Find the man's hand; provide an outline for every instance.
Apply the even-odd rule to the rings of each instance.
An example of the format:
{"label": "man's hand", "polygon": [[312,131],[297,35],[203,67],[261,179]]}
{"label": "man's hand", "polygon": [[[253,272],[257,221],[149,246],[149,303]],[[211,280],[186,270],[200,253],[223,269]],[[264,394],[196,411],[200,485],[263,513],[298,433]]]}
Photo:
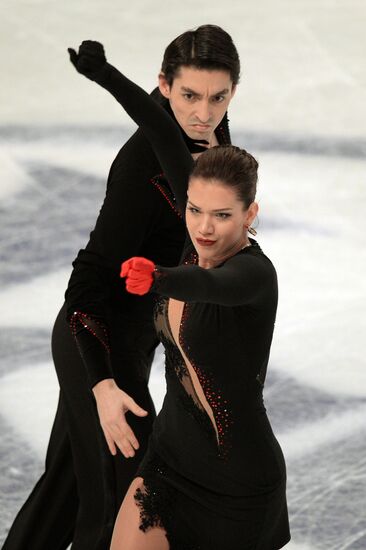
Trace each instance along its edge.
{"label": "man's hand", "polygon": [[93,392],[96,400],[98,413],[101,425],[110,451],[112,455],[117,455],[117,446],[126,458],[135,456],[135,451],[139,448],[139,444],[132,430],[126,421],[125,414],[128,410],[140,417],[144,417],[149,413],[138,406],[132,398],[118,387],[113,379],[105,379],[96,384],[93,388]]}
{"label": "man's hand", "polygon": [[103,46],[101,43],[95,41],[87,40],[88,41],[83,41],[79,48],[78,54],[73,48],[68,48],[71,63],[73,64],[77,71],[92,80],[95,80],[97,75],[106,64],[106,59]]}

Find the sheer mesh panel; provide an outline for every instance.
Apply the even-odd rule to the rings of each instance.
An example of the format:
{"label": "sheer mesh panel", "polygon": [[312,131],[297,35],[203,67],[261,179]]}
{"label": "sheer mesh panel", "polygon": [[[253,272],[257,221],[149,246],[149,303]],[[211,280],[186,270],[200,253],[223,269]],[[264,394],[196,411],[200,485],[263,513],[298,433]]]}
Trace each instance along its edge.
{"label": "sheer mesh panel", "polygon": [[[231,448],[231,432],[230,427],[233,423],[233,416],[228,402],[222,394],[221,390],[215,383],[212,377],[205,369],[201,368],[187,352],[188,348],[185,344],[184,337],[185,324],[190,314],[190,304],[184,303],[179,332],[179,345],[184,354],[183,356],[173,336],[169,321],[168,312],[169,299],[162,296],[157,299],[155,310],[155,324],[159,337],[165,348],[166,358],[166,372],[169,377],[174,372],[184,390],[181,394],[181,399],[186,409],[201,425],[209,438],[214,437],[218,448],[218,454],[220,458],[226,459]],[[187,253],[183,263],[197,265],[199,260],[196,251],[191,249]],[[193,375],[209,406],[206,406],[201,402],[192,379]]]}

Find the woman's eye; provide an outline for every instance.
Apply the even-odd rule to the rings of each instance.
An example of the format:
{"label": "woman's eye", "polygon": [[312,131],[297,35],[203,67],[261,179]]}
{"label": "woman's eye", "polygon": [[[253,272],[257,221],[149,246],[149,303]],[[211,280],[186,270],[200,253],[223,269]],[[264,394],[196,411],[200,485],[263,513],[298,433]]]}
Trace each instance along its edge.
{"label": "woman's eye", "polygon": [[217,213],[216,216],[220,219],[226,219],[230,217],[230,214],[226,213]]}
{"label": "woman's eye", "polygon": [[187,208],[191,213],[195,214],[199,213],[199,210],[193,207],[187,207]]}

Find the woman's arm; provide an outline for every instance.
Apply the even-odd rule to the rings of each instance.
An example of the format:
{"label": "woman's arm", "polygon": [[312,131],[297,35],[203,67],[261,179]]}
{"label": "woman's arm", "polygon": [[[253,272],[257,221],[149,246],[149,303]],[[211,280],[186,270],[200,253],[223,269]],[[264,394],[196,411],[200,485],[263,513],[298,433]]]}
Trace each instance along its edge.
{"label": "woman's arm", "polygon": [[184,215],[185,211],[188,181],[189,176],[193,166],[193,159],[184,141],[179,128],[166,111],[141,88],[127,78],[111,65],[107,63],[104,53],[103,47],[100,43],[92,41],[84,41],[80,47],[78,55],[75,50],[69,49],[70,58],[78,72],[99,84],[112,94],[130,116],[142,129],[151,144],[177,200],[179,210]]}
{"label": "woman's arm", "polygon": [[226,261],[223,265],[215,268],[205,269],[196,265],[184,264],[173,268],[157,266],[150,260],[142,257],[133,257],[122,263],[121,277],[126,277],[126,288],[128,292],[141,295],[145,294],[151,290],[165,296],[186,302],[210,303],[230,307],[244,305],[260,308],[270,299],[277,299],[277,279],[275,270],[269,259],[256,247],[258,251],[242,252]]}
{"label": "woman's arm", "polygon": [[208,269],[202,268],[196,265],[182,265],[174,268],[156,267],[153,284],[151,290],[160,294],[186,302],[210,303],[230,307],[241,305],[259,306],[274,290],[277,294],[277,280],[275,271],[270,261],[263,255],[256,255],[244,252],[235,256],[228,260],[220,267]]}

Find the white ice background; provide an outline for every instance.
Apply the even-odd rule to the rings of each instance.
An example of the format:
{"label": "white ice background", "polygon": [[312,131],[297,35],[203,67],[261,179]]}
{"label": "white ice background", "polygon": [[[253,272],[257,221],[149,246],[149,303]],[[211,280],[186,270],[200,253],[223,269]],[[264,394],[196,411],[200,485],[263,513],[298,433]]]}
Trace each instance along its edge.
{"label": "white ice background", "polygon": [[[365,96],[366,4],[359,0],[275,0],[211,2],[143,1],[132,4],[114,0],[95,2],[3,0],[0,7],[1,48],[0,125],[0,217],[5,213],[12,229],[0,235],[0,250],[14,246],[14,255],[1,255],[0,273],[6,280],[0,289],[0,334],[49,334],[69,277],[72,253],[68,263],[55,263],[46,270],[14,258],[20,246],[37,237],[37,224],[23,226],[19,217],[19,204],[25,214],[32,212],[33,199],[48,208],[66,212],[70,204],[52,183],[40,186],[34,165],[78,173],[86,186],[89,177],[102,181],[89,219],[96,218],[109,165],[134,126],[105,92],[75,73],[67,58],[66,49],[89,37],[104,42],[109,59],[148,90],[154,87],[164,46],[180,32],[203,23],[219,23],[232,34],[241,56],[243,73],[240,86],[229,113],[235,142],[250,149],[260,161],[258,241],[275,265],[279,276],[280,298],[265,399],[287,461],[289,477],[289,503],[293,540],[287,547],[296,550],[366,549],[366,523],[361,511],[365,501],[366,475],[366,362],[364,357],[366,284]],[[15,466],[24,446],[37,467],[29,489],[39,476],[57,401],[57,382],[48,350],[38,360],[35,352],[13,360],[4,337],[1,356],[0,417],[12,443],[4,433],[0,478],[22,477],[22,467]],[[158,408],[164,393],[163,360],[159,352],[151,375],[151,389]],[[5,530],[27,493],[13,495],[13,508],[0,527]],[[7,484],[0,481],[1,505],[7,500]],[[106,139],[108,127],[113,129],[113,139]],[[78,245],[85,245],[86,227]],[[43,244],[47,257],[47,232]],[[59,228],[67,242],[66,228]],[[8,445],[15,446],[9,458]]]}

